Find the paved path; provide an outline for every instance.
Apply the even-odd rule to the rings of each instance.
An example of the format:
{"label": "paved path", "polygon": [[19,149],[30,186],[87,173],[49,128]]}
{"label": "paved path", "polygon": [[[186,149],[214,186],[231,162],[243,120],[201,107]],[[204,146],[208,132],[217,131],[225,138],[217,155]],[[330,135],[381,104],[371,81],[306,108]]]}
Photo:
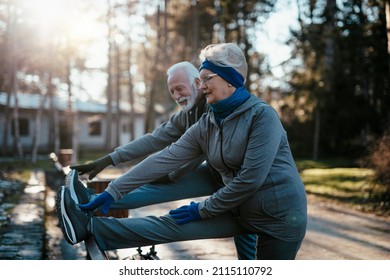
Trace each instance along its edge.
{"label": "paved path", "polygon": [[[353,259],[380,260],[390,260],[390,217],[382,218],[369,214],[359,212],[337,205],[329,205],[309,196],[309,218],[307,234],[297,258],[301,260],[330,260]],[[62,237],[54,211],[54,201],[55,191],[61,182],[51,183],[55,186],[47,186],[43,172],[33,172],[31,178],[17,206],[14,208],[10,223],[5,232],[0,235],[0,259],[13,259],[17,260],[26,259],[85,259],[86,255],[84,245],[72,246],[66,243]],[[203,240],[180,242],[155,246],[160,259],[181,260],[195,259],[200,260],[236,260],[236,254],[232,239],[223,239]],[[189,201],[178,201],[146,207],[131,211],[131,216],[160,215]],[[135,249],[121,250],[111,254],[113,258],[126,259],[137,253]],[[150,248],[144,248],[145,253]]]}
{"label": "paved path", "polygon": [[[350,260],[360,259],[364,260],[390,260],[390,217],[385,218],[381,218],[374,215],[355,211],[338,205],[329,205],[319,201],[310,195],[309,198],[308,212],[309,216],[307,233],[301,248],[297,256],[298,260],[341,260],[345,259]],[[225,259],[232,260],[236,259],[235,248],[232,239],[218,239],[214,240],[187,241],[155,246],[158,254],[163,259],[198,259],[202,260],[219,259]],[[146,207],[131,211],[133,216],[152,215],[160,215],[183,204],[189,203],[190,199],[181,201]],[[119,251],[120,256],[124,257],[132,251],[126,250]]]}
{"label": "paved path", "polygon": [[39,260],[44,258],[45,246],[45,229],[44,225],[45,207],[44,203],[45,199],[44,173],[36,171],[32,173],[30,179],[21,196],[19,201],[13,209],[10,219],[10,222],[2,232],[0,236],[0,259],[13,260]]}
{"label": "paved path", "polygon": [[390,260],[390,217],[379,217],[372,214],[364,213],[339,205],[333,204],[328,204],[320,201],[313,196],[309,196],[308,214],[309,212],[308,230],[301,249],[298,255],[298,259],[302,259],[339,260],[343,259],[350,260]]}

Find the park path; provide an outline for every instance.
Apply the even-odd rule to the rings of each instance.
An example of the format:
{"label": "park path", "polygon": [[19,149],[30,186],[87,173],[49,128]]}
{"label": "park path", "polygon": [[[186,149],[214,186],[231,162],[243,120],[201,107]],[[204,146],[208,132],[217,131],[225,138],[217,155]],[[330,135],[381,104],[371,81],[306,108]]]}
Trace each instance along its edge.
{"label": "park path", "polygon": [[308,209],[309,217],[307,234],[302,246],[301,250],[298,255],[298,259],[342,260],[340,259],[353,260],[390,260],[390,217],[380,217],[373,214],[365,213],[347,207],[342,205],[327,203],[318,199],[313,196],[308,196]]}
{"label": "park path", "polygon": [[[364,213],[346,207],[342,205],[332,204],[321,201],[313,196],[308,196],[308,226],[306,236],[297,257],[297,260],[390,260],[390,217],[379,217],[372,214]],[[212,240],[201,240],[180,242],[169,244],[158,245],[156,248],[159,257],[163,259],[195,259],[202,260],[219,259],[232,260],[236,259],[235,248],[232,239],[214,239]],[[184,200],[145,207],[131,211],[131,215],[135,217],[149,215],[160,215],[165,213],[169,210],[190,202],[192,200]],[[135,251],[133,250],[121,250],[117,252],[121,258],[132,254]]]}

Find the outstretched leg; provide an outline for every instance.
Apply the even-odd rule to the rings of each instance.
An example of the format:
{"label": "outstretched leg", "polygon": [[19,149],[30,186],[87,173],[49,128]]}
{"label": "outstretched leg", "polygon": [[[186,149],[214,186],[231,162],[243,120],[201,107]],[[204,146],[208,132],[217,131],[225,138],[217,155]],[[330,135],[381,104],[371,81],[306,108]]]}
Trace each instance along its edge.
{"label": "outstretched leg", "polygon": [[142,218],[136,218],[118,219],[94,217],[91,223],[91,231],[100,247],[104,250],[110,250],[153,245],[180,241],[217,238],[232,237],[245,233],[245,230],[232,218],[230,214],[224,214],[213,218],[200,220],[182,225],[178,225],[176,221],[169,215],[158,217],[154,216],[150,216]]}
{"label": "outstretched leg", "polygon": [[[175,182],[166,184],[147,184],[136,189],[114,203],[111,207],[111,209],[134,209],[140,207],[171,201],[183,199],[210,195],[223,185],[222,184],[219,174],[216,173],[207,166],[207,164],[202,164],[198,168]],[[252,234],[247,234],[242,236],[238,236],[234,238],[239,260],[250,260],[255,259],[256,251],[256,235]],[[74,176],[73,184],[75,187],[79,187],[81,195],[85,192],[85,188],[81,182],[78,182],[77,176]]]}
{"label": "outstretched leg", "polygon": [[213,179],[213,175],[207,164],[202,164],[196,169],[174,182],[170,183],[146,184],[129,193],[122,198],[111,205],[110,209],[134,209],[145,206],[195,197],[208,196],[215,192],[221,186],[219,182]]}

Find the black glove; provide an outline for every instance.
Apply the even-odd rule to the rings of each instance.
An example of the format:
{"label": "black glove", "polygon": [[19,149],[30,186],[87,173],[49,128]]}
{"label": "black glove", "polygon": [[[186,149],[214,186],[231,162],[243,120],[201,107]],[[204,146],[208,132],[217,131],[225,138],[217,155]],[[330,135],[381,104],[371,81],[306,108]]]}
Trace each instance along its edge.
{"label": "black glove", "polygon": [[82,175],[86,173],[91,172],[89,176],[90,181],[92,179],[99,173],[108,166],[113,164],[111,157],[107,155],[94,161],[90,163],[81,165],[74,165],[69,168],[74,169],[78,171],[80,175]]}

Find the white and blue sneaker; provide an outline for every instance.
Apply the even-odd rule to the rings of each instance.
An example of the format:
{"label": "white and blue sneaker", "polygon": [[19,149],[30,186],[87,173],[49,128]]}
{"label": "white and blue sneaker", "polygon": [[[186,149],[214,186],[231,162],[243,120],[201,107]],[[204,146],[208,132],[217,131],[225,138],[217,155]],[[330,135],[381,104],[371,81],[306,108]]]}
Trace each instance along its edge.
{"label": "white and blue sneaker", "polygon": [[67,242],[72,245],[76,244],[84,240],[91,235],[88,229],[88,225],[90,218],[86,212],[82,211],[77,207],[75,202],[72,198],[69,189],[63,186],[58,189],[56,200],[56,210],[57,214],[64,237]]}
{"label": "white and blue sneaker", "polygon": [[89,189],[79,180],[78,175],[78,171],[73,169],[71,169],[71,170],[67,175],[65,179],[65,186],[70,190],[70,194],[72,198],[75,202],[77,204],[86,204],[90,201],[92,194],[93,196],[93,190]]}

